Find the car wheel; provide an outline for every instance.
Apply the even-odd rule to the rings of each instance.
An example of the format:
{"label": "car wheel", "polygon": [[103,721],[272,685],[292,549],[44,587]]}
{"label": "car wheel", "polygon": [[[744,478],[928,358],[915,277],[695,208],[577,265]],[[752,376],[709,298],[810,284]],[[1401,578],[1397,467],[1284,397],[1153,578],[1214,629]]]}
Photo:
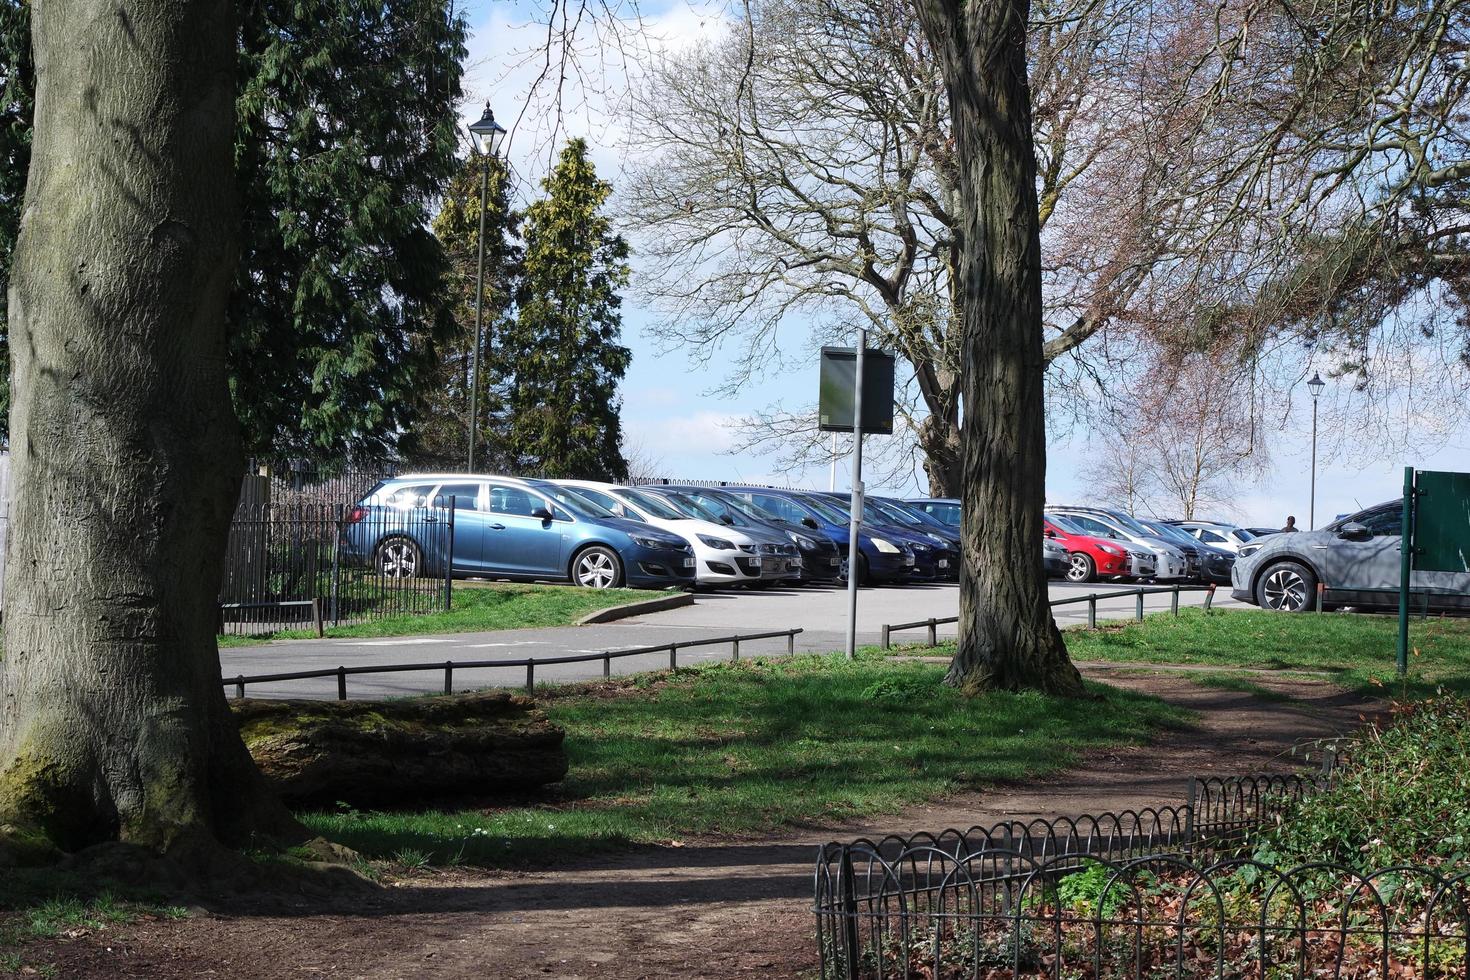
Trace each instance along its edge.
{"label": "car wheel", "polygon": [[1085,583],[1093,581],[1095,573],[1095,565],[1091,558],[1085,554],[1078,552],[1070,555],[1070,565],[1064,576],[1068,581],[1076,583]]}
{"label": "car wheel", "polygon": [[393,537],[382,542],[377,548],[375,565],[382,577],[396,579],[405,579],[417,577],[422,572],[422,554],[416,543],[407,537]]}
{"label": "car wheel", "polygon": [[572,567],[572,578],[575,584],[584,587],[602,589],[617,587],[623,580],[622,564],[617,554],[607,547],[597,545],[585,549],[575,557]]}
{"label": "car wheel", "polygon": [[1315,574],[1303,564],[1292,561],[1279,561],[1265,568],[1257,580],[1255,598],[1260,608],[1286,612],[1309,612],[1315,607],[1317,583]]}

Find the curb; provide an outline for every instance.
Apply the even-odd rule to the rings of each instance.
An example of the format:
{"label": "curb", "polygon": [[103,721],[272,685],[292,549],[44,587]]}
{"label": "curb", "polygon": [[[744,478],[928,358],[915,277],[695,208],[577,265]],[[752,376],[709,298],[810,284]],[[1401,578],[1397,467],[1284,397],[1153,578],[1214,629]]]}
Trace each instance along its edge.
{"label": "curb", "polygon": [[695,599],[692,593],[682,592],[647,600],[639,601],[593,612],[577,620],[573,625],[579,626],[605,623],[649,613],[687,606],[694,604]]}

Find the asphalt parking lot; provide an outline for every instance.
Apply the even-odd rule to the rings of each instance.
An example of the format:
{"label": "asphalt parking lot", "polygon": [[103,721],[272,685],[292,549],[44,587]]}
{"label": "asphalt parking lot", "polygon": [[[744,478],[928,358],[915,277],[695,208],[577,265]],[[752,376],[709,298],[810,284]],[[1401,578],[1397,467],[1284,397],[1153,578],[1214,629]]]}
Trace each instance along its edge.
{"label": "asphalt parking lot", "polygon": [[[694,605],[601,625],[428,636],[368,639],[290,640],[220,651],[222,672],[228,683],[236,676],[327,669],[346,666],[422,663],[434,666],[422,672],[349,676],[348,697],[364,698],[402,696],[443,691],[443,662],[539,659],[700,640],[705,638],[801,628],[793,646],[799,651],[829,651],[843,648],[848,594],[842,589],[793,588],[699,594]],[[859,602],[858,643],[878,644],[883,625],[956,615],[959,588],[951,583],[861,590]],[[307,680],[270,682],[247,687],[252,697],[336,697],[335,676]],[[455,690],[525,684],[525,667],[454,670]],[[599,660],[580,664],[538,666],[534,672],[538,683],[593,679],[603,675]],[[612,671],[620,675],[668,667],[667,651],[613,660]],[[1098,601],[1098,620],[1131,618],[1135,613],[1136,598],[1129,596]],[[730,644],[679,650],[679,664],[731,657]],[[1053,600],[1124,588],[1100,584],[1078,585],[1053,582],[1050,591]],[[788,641],[779,638],[741,643],[741,656],[785,653]],[[1086,622],[1086,602],[1055,608],[1056,619],[1063,627]],[[1145,610],[1155,612],[1170,609],[1170,591],[1145,595]],[[925,629],[893,634],[895,643],[922,641]],[[1203,604],[1203,592],[1181,592],[1180,606]],[[1214,598],[1215,607],[1235,605],[1221,589]],[[953,637],[953,625],[938,627],[939,637]]]}

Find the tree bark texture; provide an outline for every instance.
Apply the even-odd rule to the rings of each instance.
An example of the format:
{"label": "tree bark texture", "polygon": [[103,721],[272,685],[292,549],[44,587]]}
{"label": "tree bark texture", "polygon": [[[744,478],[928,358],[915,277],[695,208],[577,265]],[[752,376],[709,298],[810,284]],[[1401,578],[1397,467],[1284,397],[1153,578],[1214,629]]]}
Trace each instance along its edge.
{"label": "tree bark texture", "polygon": [[292,826],[254,768],[225,704],[214,635],[221,561],[242,467],[225,375],[226,303],[234,273],[236,215],[233,174],[235,17],[228,0],[37,0],[32,27],[37,76],[34,147],[9,297],[13,347],[12,504],[0,686],[0,820],[70,850],[115,839],[163,851]]}
{"label": "tree bark texture", "polygon": [[958,282],[962,320],[963,426],[963,540],[958,645],[946,682],[969,691],[1030,688],[1073,697],[1085,690],[1050,612],[1040,547],[1045,488],[1044,366],[1039,223],[1026,51],[1029,0],[916,0],[922,24],[941,62],[950,99],[957,161],[961,249]]}

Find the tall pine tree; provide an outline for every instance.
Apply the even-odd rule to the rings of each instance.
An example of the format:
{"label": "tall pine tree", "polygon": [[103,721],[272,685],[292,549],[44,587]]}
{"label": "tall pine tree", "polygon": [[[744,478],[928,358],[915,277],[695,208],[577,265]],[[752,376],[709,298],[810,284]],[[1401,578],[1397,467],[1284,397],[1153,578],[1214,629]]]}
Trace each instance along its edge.
{"label": "tall pine tree", "polygon": [[513,470],[504,439],[506,391],[513,371],[500,341],[512,316],[515,287],[522,253],[517,238],[521,216],[511,205],[509,173],[502,159],[471,152],[448,187],[432,227],[450,262],[449,292],[455,324],[453,334],[440,347],[433,374],[424,387],[424,401],[404,438],[416,467],[453,470],[465,467],[468,437],[467,420],[472,352],[475,334],[475,306],[482,174],[489,163],[485,234],[484,315],[477,411],[479,426],[475,468],[485,471]]}
{"label": "tall pine tree", "polygon": [[583,140],[575,139],[564,148],[554,169],[542,184],[548,197],[531,205],[526,214],[525,248],[516,317],[502,338],[503,357],[511,360],[513,375],[508,392],[505,435],[508,449],[520,470],[553,478],[624,479],[628,468],[621,451],[620,398],[617,388],[630,363],[631,352],[620,344],[621,322],[619,289],[628,283],[628,243],[611,229],[603,209],[612,185],[598,178]]}
{"label": "tall pine tree", "polygon": [[[427,227],[434,203],[456,171],[456,128],[465,35],[463,19],[448,16],[444,0],[246,0],[238,7],[235,166],[241,217],[240,260],[230,307],[230,382],[246,449],[257,454],[292,454],[328,459],[393,451],[435,370],[438,344],[455,329],[444,280],[449,269],[442,249]],[[0,289],[5,286],[28,156],[31,112],[30,19],[27,0],[0,0],[0,166]]]}

